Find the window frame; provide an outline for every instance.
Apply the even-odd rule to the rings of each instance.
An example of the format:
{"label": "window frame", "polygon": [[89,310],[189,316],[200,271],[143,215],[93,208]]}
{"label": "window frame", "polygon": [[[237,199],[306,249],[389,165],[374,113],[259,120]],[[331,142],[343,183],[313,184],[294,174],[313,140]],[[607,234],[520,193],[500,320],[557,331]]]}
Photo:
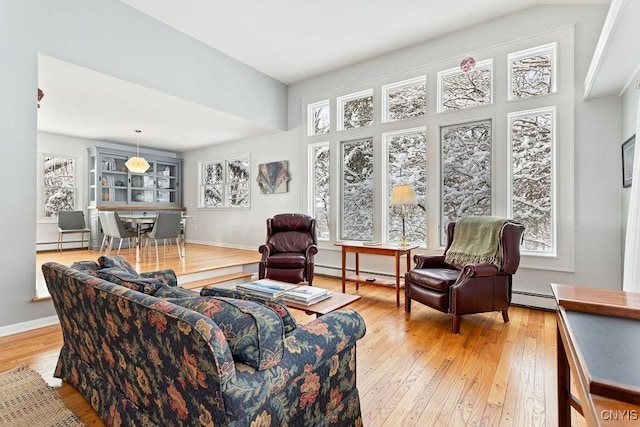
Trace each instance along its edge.
{"label": "window frame", "polygon": [[328,109],[329,128],[328,128],[327,132],[319,133],[315,133],[315,124],[313,120],[308,120],[307,132],[307,136],[313,136],[324,135],[331,132],[331,107],[329,99],[325,99],[308,105],[307,117],[312,117],[315,110],[326,106]]}
{"label": "window frame", "polygon": [[[307,211],[312,215],[310,216],[315,217],[315,197],[316,193],[315,184],[315,150],[321,147],[326,147],[329,151],[329,169],[331,169],[331,163],[332,153],[330,141],[322,141],[319,142],[308,144],[307,149],[307,161],[309,165],[308,172],[309,192]],[[332,195],[333,197],[331,174],[329,174],[329,204],[328,217],[329,225],[331,224],[332,210]],[[318,241],[331,241],[331,226],[327,233],[327,237],[317,236]]]}
{"label": "window frame", "polygon": [[[507,54],[507,101],[521,101],[533,98],[552,95],[557,92],[557,56],[558,44],[555,40],[554,42],[548,43],[538,46],[513,52]],[[514,60],[530,57],[538,53],[543,53],[548,51],[551,50],[551,56],[550,60],[551,64],[551,90],[548,94],[536,95],[522,98],[518,97],[514,97],[513,90],[513,69],[512,64]]]}
{"label": "window frame", "polygon": [[[393,123],[407,120],[418,119],[429,115],[428,106],[428,92],[427,79],[426,75],[421,75],[416,77],[382,86],[381,103],[381,123]],[[389,107],[388,103],[389,95],[391,91],[408,87],[414,86],[419,84],[423,84],[425,88],[425,103],[424,112],[422,115],[409,118],[391,120],[389,117]]]}
{"label": "window frame", "polygon": [[490,103],[456,110],[447,110],[443,108],[443,79],[450,76],[455,75],[466,74],[460,68],[459,66],[438,71],[436,75],[437,87],[436,86],[437,107],[436,112],[439,113],[451,113],[450,114],[490,107],[495,105],[495,75],[494,58],[492,57],[487,59],[478,61],[473,69],[468,73],[484,69],[489,69],[491,77]]}
{"label": "window frame", "polygon": [[[373,88],[367,89],[352,93],[341,96],[336,99],[336,131],[349,131],[359,129],[368,128],[375,124],[375,98]],[[344,128],[344,106],[347,102],[359,99],[367,98],[368,97],[372,97],[373,103],[373,107],[371,119],[371,123],[369,125],[350,128]]]}
{"label": "window frame", "polygon": [[[250,155],[246,154],[223,159],[218,159],[200,162],[198,162],[198,200],[197,209],[249,209],[251,206],[251,160]],[[228,180],[228,164],[233,161],[237,161],[238,160],[246,160],[249,164],[248,168],[247,189],[247,205],[229,205],[227,202],[229,192],[228,187],[234,183]],[[222,185],[222,201],[221,205],[213,206],[208,206],[204,204],[204,193],[205,187],[214,184],[205,184],[203,175],[204,171],[204,167],[209,164],[222,164],[222,181],[217,185]]]}
{"label": "window frame", "polygon": [[[76,155],[70,154],[43,152],[38,152],[38,182],[40,183],[39,187],[37,204],[38,210],[38,221],[43,222],[57,222],[58,216],[56,212],[50,216],[45,215],[45,201],[46,190],[50,188],[60,188],[71,189],[73,193],[73,210],[77,210],[81,203],[80,199],[79,182],[80,181],[79,174],[81,167],[80,158]],[[53,187],[45,185],[45,170],[44,163],[46,158],[62,158],[73,161],[73,187]]]}

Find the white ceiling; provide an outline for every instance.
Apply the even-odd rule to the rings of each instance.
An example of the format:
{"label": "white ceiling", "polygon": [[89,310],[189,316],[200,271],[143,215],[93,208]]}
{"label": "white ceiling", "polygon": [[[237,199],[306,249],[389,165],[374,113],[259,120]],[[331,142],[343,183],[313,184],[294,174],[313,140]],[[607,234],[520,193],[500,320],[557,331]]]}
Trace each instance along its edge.
{"label": "white ceiling", "polygon": [[[609,4],[611,0],[327,0],[320,2],[297,0],[191,0],[187,3],[170,0],[119,0],[149,15],[284,83],[289,84],[372,57],[424,41],[539,4]],[[221,112],[41,55],[39,59],[39,86],[46,92],[38,116],[38,130],[133,144],[136,138],[134,128],[143,130],[139,145],[169,150],[184,151],[213,144],[270,134],[273,130]]]}

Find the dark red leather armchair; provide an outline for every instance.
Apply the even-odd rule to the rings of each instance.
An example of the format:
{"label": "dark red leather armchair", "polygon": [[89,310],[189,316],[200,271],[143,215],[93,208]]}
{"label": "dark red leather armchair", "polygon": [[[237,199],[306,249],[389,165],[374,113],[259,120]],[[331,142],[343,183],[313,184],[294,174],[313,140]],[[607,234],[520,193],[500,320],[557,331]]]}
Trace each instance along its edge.
{"label": "dark red leather armchair", "polygon": [[259,279],[266,278],[292,283],[298,283],[306,280],[312,286],[314,267],[314,255],[318,253],[316,231],[316,220],[306,215],[300,214],[279,214],[266,220],[267,230],[266,243],[258,248],[262,256],[259,266]]}
{"label": "dark red leather armchair", "polygon": [[513,223],[505,224],[500,235],[502,252],[502,268],[489,264],[467,264],[463,266],[450,265],[445,262],[445,256],[451,245],[456,224],[452,221],[447,228],[447,242],[445,253],[440,256],[414,255],[416,267],[405,274],[405,311],[410,314],[412,299],[442,312],[452,314],[452,333],[459,333],[461,316],[465,314],[500,311],[505,322],[509,321],[508,313],[512,292],[512,276],[517,270],[520,260],[520,247],[524,226]]}

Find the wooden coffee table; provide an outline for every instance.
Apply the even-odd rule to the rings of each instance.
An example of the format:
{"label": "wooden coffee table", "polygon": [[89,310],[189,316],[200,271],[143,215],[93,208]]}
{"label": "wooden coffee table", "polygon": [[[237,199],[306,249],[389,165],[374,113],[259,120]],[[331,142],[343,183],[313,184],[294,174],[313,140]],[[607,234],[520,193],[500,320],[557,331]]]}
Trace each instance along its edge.
{"label": "wooden coffee table", "polygon": [[311,305],[300,304],[286,300],[285,299],[287,307],[293,308],[305,311],[308,314],[316,314],[316,316],[321,316],[344,307],[361,298],[361,295],[354,295],[330,291],[331,293],[331,297]]}

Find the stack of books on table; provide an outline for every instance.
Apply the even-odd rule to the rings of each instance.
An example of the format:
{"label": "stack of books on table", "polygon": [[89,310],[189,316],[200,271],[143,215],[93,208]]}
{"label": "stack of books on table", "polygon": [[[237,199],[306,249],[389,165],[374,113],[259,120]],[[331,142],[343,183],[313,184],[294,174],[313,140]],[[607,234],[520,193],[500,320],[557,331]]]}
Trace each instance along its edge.
{"label": "stack of books on table", "polygon": [[275,298],[283,296],[284,292],[299,287],[297,284],[291,284],[273,281],[268,279],[262,279],[256,281],[237,285],[236,289],[259,296],[269,298]]}
{"label": "stack of books on table", "polygon": [[282,296],[287,301],[304,305],[311,305],[328,298],[331,296],[331,292],[325,289],[309,286],[299,286],[293,289],[285,291]]}

